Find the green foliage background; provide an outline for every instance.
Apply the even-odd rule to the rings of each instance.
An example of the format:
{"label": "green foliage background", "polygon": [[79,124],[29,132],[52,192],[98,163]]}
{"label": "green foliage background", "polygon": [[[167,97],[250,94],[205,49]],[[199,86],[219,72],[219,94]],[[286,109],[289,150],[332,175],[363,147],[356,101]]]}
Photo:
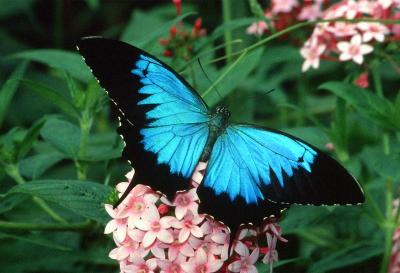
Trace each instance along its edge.
{"label": "green foliage background", "polygon": [[[256,19],[258,8],[256,1],[183,1],[183,15],[177,18],[169,1],[88,1],[0,0],[0,7],[0,203],[0,272],[118,272],[117,264],[107,256],[114,244],[111,237],[103,235],[104,224],[109,220],[102,205],[112,194],[112,186],[123,179],[123,174],[129,170],[128,164],[120,158],[122,143],[115,131],[116,120],[105,95],[74,48],[76,40],[85,35],[100,35],[121,39],[142,48],[171,63],[170,59],[162,56],[163,49],[157,39],[168,36],[169,28],[182,19],[190,26],[197,16],[201,16],[209,35],[196,42],[194,52],[200,56],[204,69],[213,81],[223,99],[219,97],[195,61],[174,60],[171,65],[193,84],[209,105],[225,104],[232,110],[234,121],[258,124],[280,129],[300,137],[324,150],[327,143],[332,142],[335,148],[331,154],[343,163],[362,184],[367,198],[366,204],[358,207],[293,207],[284,215],[281,224],[289,243],[278,246],[281,261],[275,265],[277,272],[386,272],[391,246],[391,237],[399,217],[392,214],[392,200],[399,196],[400,142],[400,78],[393,66],[400,63],[399,43],[377,45],[373,54],[366,59],[371,77],[369,89],[357,88],[352,82],[364,68],[348,63],[323,62],[318,70],[301,73],[300,49],[284,37],[262,41],[259,46],[238,57],[228,54],[247,48],[260,40],[245,34],[245,28]],[[310,34],[311,28],[297,28],[289,34],[302,40]],[[260,264],[258,272],[267,272],[267,268]],[[227,54],[223,61],[212,61]],[[276,90],[266,95],[271,88]]]}

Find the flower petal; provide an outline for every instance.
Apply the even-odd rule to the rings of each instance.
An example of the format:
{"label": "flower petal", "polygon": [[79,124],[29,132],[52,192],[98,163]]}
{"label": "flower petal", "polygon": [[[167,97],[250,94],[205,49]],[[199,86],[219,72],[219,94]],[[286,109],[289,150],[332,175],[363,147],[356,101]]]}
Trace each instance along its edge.
{"label": "flower petal", "polygon": [[152,231],[147,231],[145,235],[142,242],[144,247],[146,247],[146,248],[153,244],[156,239],[156,233]]}
{"label": "flower petal", "polygon": [[157,237],[157,238],[162,242],[169,244],[173,242],[173,238],[172,234],[168,231],[164,229],[162,229],[158,232]]}
{"label": "flower petal", "polygon": [[178,239],[180,243],[186,242],[190,235],[190,230],[186,228],[183,228],[179,233]]}

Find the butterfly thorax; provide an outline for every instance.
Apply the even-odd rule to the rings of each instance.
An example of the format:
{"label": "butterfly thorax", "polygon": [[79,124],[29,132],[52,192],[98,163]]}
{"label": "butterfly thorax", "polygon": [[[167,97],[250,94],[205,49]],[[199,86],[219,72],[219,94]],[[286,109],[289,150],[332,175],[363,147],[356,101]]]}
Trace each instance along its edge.
{"label": "butterfly thorax", "polygon": [[212,114],[210,119],[208,123],[209,130],[209,134],[205,147],[201,156],[200,161],[204,162],[208,161],[211,152],[215,142],[219,136],[223,135],[229,123],[230,112],[229,111],[226,107],[222,106],[218,106],[216,109],[215,113]]}

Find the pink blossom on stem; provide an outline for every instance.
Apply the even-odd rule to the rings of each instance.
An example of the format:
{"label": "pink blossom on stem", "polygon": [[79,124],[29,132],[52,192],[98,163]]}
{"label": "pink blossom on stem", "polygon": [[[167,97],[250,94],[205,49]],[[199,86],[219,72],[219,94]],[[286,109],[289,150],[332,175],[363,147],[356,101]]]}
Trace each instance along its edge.
{"label": "pink blossom on stem", "polygon": [[162,242],[167,243],[173,243],[173,238],[171,232],[168,230],[171,226],[169,222],[172,220],[172,217],[166,216],[161,219],[158,211],[156,207],[149,207],[145,214],[141,218],[136,221],[135,226],[141,230],[146,231],[146,233],[143,238],[143,246],[148,247],[155,242],[156,239],[158,239]]}
{"label": "pink blossom on stem", "polygon": [[319,67],[320,59],[320,57],[324,51],[325,51],[326,47],[325,45],[316,45],[318,46],[310,47],[304,47],[300,50],[300,54],[304,57],[305,60],[302,66],[302,71],[304,72],[308,70],[311,67],[315,68],[315,69]]}
{"label": "pink blossom on stem", "polygon": [[267,240],[268,248],[266,253],[262,260],[264,264],[271,264],[277,261],[278,261],[278,254],[276,250],[277,237],[268,233],[266,234]]}
{"label": "pink blossom on stem", "polygon": [[389,29],[384,25],[379,23],[361,22],[357,24],[357,26],[362,32],[363,30],[363,42],[368,42],[372,40],[375,40],[379,42],[383,42],[385,38],[385,35],[389,34]]}
{"label": "pink blossom on stem", "polygon": [[189,211],[181,221],[177,220],[179,219],[174,219],[171,221],[171,225],[175,228],[180,230],[179,236],[178,236],[180,244],[184,242],[188,239],[191,234],[196,237],[199,238],[203,236],[203,233],[201,229],[198,225],[204,220],[204,216],[196,215]]}
{"label": "pink blossom on stem", "polygon": [[120,242],[124,241],[127,233],[127,219],[119,216],[118,214],[118,210],[113,209],[111,205],[107,204],[106,203],[105,208],[107,212],[113,219],[108,222],[105,228],[104,232],[105,234],[109,234],[114,232],[115,238]]}
{"label": "pink blossom on stem", "polygon": [[222,267],[223,263],[222,261],[218,260],[212,255],[207,256],[207,253],[201,248],[199,248],[196,253],[195,257],[190,259],[189,262],[182,263],[182,265],[181,265],[185,272],[190,273],[211,273],[216,272]]}
{"label": "pink blossom on stem", "polygon": [[228,266],[228,269],[233,272],[248,273],[258,273],[257,269],[254,264],[257,262],[259,255],[259,248],[255,248],[252,252],[251,255],[248,248],[243,245],[241,248],[240,252],[244,253],[242,254],[239,261],[235,261]]}
{"label": "pink blossom on stem", "polygon": [[351,38],[350,42],[347,42],[343,41],[338,43],[337,46],[340,52],[341,52],[339,58],[341,61],[345,61],[352,60],[356,63],[358,64],[362,64],[364,59],[363,56],[364,55],[371,53],[373,51],[373,47],[371,45],[363,44],[362,45],[362,40],[360,35],[356,35]]}
{"label": "pink blossom on stem", "polygon": [[174,206],[176,206],[175,210],[175,214],[178,220],[182,219],[187,212],[189,211],[193,212],[197,211],[198,205],[197,201],[199,200],[195,188],[192,189],[186,192],[181,192],[177,193],[175,199],[173,203]]}

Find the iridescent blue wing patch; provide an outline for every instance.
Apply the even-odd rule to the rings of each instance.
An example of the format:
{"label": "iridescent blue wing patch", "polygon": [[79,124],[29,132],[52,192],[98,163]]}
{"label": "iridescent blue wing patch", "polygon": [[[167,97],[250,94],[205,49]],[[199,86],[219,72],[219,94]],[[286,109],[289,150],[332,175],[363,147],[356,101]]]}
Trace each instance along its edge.
{"label": "iridescent blue wing patch", "polygon": [[[123,154],[135,168],[135,182],[149,185],[154,189],[162,192],[172,198],[176,191],[189,188],[190,178],[203,150],[208,137],[208,111],[207,107],[201,98],[180,75],[176,73],[168,66],[147,53],[123,42],[101,38],[92,37],[82,39],[77,47],[102,87],[107,91],[109,96],[116,106],[121,125],[118,129],[126,144]],[[120,202],[135,184],[131,183]]]}
{"label": "iridescent blue wing patch", "polygon": [[[217,139],[210,157],[204,179],[198,190],[200,200],[206,198],[212,202],[217,202],[219,206],[209,206],[209,203],[200,205],[203,211],[210,211],[216,217],[231,225],[237,221],[244,223],[249,222],[262,221],[263,217],[279,214],[279,205],[298,203],[319,205],[324,204],[355,204],[363,202],[364,198],[360,187],[353,177],[337,162],[314,147],[294,137],[281,132],[263,129],[246,125],[235,124],[227,127],[226,131]],[[229,215],[228,211],[236,211],[233,215]],[[222,211],[214,207],[224,207]]]}

